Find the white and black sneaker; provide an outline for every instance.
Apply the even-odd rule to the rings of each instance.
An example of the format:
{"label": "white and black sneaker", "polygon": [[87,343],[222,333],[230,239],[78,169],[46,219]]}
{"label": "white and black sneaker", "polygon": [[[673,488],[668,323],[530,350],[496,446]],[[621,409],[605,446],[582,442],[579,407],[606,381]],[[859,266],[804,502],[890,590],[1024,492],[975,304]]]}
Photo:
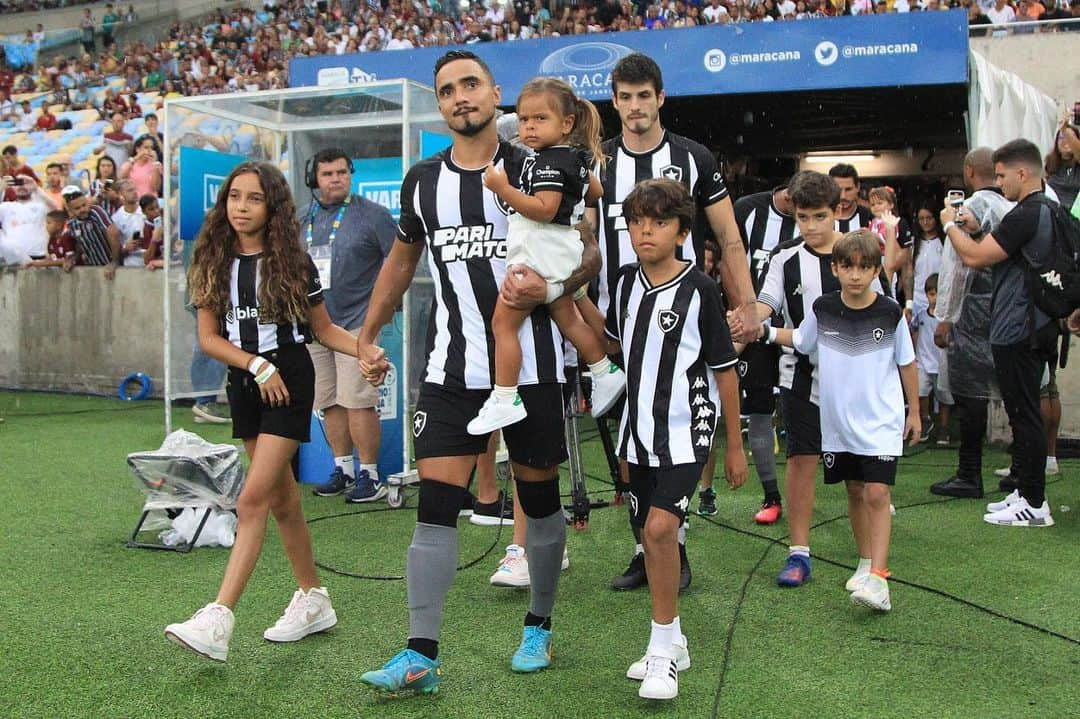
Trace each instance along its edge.
{"label": "white and black sneaker", "polygon": [[[691,661],[688,649],[688,642],[685,634],[681,639],[676,639],[673,643],[673,654],[677,671],[681,672],[689,669],[691,665]],[[631,680],[640,681],[644,680],[647,674],[647,666],[649,658],[648,653],[639,660],[630,665],[626,673],[626,677]]]}
{"label": "white and black sneaker", "polygon": [[1004,526],[1031,527],[1053,527],[1054,521],[1051,515],[1049,504],[1045,499],[1040,507],[1032,507],[1024,497],[1020,496],[1018,500],[999,510],[985,514],[983,518],[986,522],[997,525]]}
{"label": "white and black sneaker", "polygon": [[670,700],[678,697],[678,672],[675,657],[658,654],[648,654],[646,658],[646,671],[638,692],[640,698],[658,700]]}
{"label": "white and black sneaker", "polygon": [[1020,501],[1021,497],[1019,490],[1014,490],[1001,501],[988,503],[986,506],[986,513],[994,513],[1002,510],[1019,501]]}

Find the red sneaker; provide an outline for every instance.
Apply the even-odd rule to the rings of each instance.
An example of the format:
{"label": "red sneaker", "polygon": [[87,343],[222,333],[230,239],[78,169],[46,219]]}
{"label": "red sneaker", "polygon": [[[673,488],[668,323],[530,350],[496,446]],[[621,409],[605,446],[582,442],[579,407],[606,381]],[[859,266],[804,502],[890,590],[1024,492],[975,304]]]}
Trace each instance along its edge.
{"label": "red sneaker", "polygon": [[774,500],[766,500],[759,511],[754,516],[754,520],[757,524],[768,525],[776,523],[782,516],[782,506],[780,501]]}

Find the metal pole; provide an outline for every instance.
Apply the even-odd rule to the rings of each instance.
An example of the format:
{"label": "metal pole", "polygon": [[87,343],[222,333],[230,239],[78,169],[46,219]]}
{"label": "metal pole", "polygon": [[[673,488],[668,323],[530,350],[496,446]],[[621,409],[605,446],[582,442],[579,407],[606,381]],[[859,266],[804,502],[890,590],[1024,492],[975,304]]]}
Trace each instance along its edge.
{"label": "metal pole", "polygon": [[[411,292],[407,290],[403,298],[402,313],[402,366],[399,371],[398,382],[401,388],[401,407],[403,472],[410,469],[411,462],[409,437],[411,432],[411,417],[408,411],[409,387],[411,353],[409,340],[411,336]],[[402,79],[403,100],[402,105],[402,139],[401,144],[402,180],[409,169],[411,152],[410,147],[411,118],[410,113],[410,82]]]}
{"label": "metal pole", "polygon": [[170,345],[171,323],[170,290],[170,271],[172,251],[172,212],[168,211],[172,195],[171,167],[172,159],[171,134],[169,130],[170,108],[170,101],[166,99],[163,110],[163,127],[164,131],[163,152],[165,163],[163,170],[163,193],[166,210],[163,214],[163,232],[161,248],[164,261],[163,274],[163,353],[165,432],[166,436],[172,432],[171,416],[172,374]]}

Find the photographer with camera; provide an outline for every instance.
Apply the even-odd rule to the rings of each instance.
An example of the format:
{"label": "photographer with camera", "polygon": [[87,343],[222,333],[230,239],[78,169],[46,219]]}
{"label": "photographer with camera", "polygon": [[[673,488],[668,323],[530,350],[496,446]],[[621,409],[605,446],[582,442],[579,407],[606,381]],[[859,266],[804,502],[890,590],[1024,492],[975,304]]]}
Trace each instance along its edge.
{"label": "photographer with camera", "polygon": [[1027,267],[1038,267],[1050,257],[1054,241],[1054,204],[1043,195],[1041,150],[1028,140],[1018,139],[1001,146],[992,156],[996,181],[1006,199],[1017,203],[988,234],[968,221],[966,212],[957,218],[955,209],[947,204],[940,216],[953,249],[965,265],[972,268],[991,268],[992,284],[989,323],[989,335],[995,373],[1013,433],[1013,460],[1018,487],[1004,501],[989,504],[983,521],[1002,526],[1047,527],[1055,524],[1045,494],[1047,447],[1043,419],[1040,414],[1039,388],[1051,345],[1056,346],[1059,324],[1039,308],[1028,284]]}

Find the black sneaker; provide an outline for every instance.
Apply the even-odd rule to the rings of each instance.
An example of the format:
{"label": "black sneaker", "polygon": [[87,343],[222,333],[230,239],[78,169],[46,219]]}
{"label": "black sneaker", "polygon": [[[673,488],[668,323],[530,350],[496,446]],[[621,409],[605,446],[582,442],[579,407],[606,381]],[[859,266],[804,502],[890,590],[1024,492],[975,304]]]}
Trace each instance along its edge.
{"label": "black sneaker", "polygon": [[930,440],[935,427],[933,420],[928,420],[924,423],[919,441],[920,443],[924,443]]}
{"label": "black sneaker", "polygon": [[679,592],[680,595],[688,589],[692,580],[692,574],[686,550],[685,545],[679,544],[680,565]]}
{"label": "black sneaker", "polygon": [[514,521],[513,504],[512,497],[505,496],[501,490],[497,499],[494,503],[483,503],[479,501],[474,502],[472,515],[469,520],[473,525],[485,526],[512,525]]}
{"label": "black sneaker", "polygon": [[710,487],[699,492],[699,506],[696,512],[702,516],[713,516],[717,514],[716,501],[716,495],[714,490]]}
{"label": "black sneaker", "polygon": [[935,495],[962,498],[982,498],[984,494],[982,478],[975,480],[964,478],[954,475],[946,480],[933,484],[930,488],[930,492]]}
{"label": "black sneaker", "polygon": [[341,467],[336,465],[327,482],[316,485],[313,489],[313,493],[317,496],[327,497],[332,496],[336,496],[350,489],[354,486],[354,480],[346,475]]}
{"label": "black sneaker", "polygon": [[1019,489],[1020,487],[1020,482],[1018,477],[1010,474],[1008,477],[1002,478],[999,482],[998,487],[1001,492],[1010,493]]}
{"label": "black sneaker", "polygon": [[632,590],[648,584],[643,553],[639,552],[631,560],[626,570],[620,575],[614,578],[611,583],[611,588],[615,590]]}

